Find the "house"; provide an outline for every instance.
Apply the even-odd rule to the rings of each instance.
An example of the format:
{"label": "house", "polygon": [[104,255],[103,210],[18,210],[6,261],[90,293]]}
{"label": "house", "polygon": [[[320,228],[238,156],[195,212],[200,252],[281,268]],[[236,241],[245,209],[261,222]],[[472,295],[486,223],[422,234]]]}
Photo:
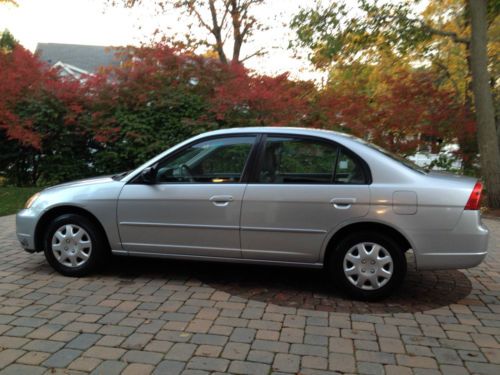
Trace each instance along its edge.
{"label": "house", "polygon": [[115,57],[116,50],[112,47],[88,45],[52,43],[38,43],[35,52],[41,59],[53,67],[59,67],[61,76],[70,76],[76,79],[83,79],[87,75],[96,73],[100,67],[120,64]]}

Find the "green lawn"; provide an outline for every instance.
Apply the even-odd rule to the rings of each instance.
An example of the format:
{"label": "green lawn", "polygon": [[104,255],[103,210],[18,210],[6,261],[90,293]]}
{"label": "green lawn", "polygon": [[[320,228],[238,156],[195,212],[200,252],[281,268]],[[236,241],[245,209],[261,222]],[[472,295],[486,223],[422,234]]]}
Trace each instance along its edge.
{"label": "green lawn", "polygon": [[13,187],[0,187],[0,216],[2,216],[17,213],[18,210],[22,208],[24,204],[31,195],[43,189],[39,187],[29,187],[25,188]]}

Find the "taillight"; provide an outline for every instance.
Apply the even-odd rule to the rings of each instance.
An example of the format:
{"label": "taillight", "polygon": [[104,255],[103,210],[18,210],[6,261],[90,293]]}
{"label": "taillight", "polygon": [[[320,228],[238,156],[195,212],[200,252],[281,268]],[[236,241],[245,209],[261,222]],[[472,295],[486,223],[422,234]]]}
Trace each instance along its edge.
{"label": "taillight", "polygon": [[480,208],[481,195],[483,187],[483,185],[481,182],[477,182],[474,187],[472,192],[471,193],[467,203],[464,209],[467,210],[479,210]]}

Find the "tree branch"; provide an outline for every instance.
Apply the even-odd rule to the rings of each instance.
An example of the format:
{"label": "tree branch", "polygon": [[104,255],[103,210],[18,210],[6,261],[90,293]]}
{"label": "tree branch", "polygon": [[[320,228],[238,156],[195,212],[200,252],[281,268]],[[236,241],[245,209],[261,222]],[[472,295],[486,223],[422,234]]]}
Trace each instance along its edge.
{"label": "tree branch", "polygon": [[221,24],[220,24],[223,29],[226,22],[226,19],[230,12],[229,7],[227,2],[225,2],[225,9],[224,13],[222,17]]}
{"label": "tree branch", "polygon": [[447,65],[438,60],[433,60],[432,62],[443,72],[446,77],[452,84],[456,93],[459,93],[459,89],[457,83],[453,78],[449,70]]}
{"label": "tree branch", "polygon": [[423,21],[420,21],[421,26],[427,31],[431,34],[435,35],[444,36],[450,38],[456,43],[460,43],[464,44],[469,45],[470,39],[461,37],[457,34],[458,33],[441,30],[434,28]]}
{"label": "tree branch", "polygon": [[241,63],[242,63],[247,60],[248,60],[253,57],[260,55],[262,55],[265,50],[265,48],[262,48],[260,49],[240,60],[238,61]]}
{"label": "tree branch", "polygon": [[9,4],[13,5],[17,7],[19,6],[17,2],[14,0],[0,0],[0,4],[3,3]]}
{"label": "tree branch", "polygon": [[213,28],[207,23],[205,21],[201,15],[198,11],[194,6],[190,6],[189,9],[190,12],[194,14],[197,18],[200,24],[204,27],[210,32],[213,33]]}

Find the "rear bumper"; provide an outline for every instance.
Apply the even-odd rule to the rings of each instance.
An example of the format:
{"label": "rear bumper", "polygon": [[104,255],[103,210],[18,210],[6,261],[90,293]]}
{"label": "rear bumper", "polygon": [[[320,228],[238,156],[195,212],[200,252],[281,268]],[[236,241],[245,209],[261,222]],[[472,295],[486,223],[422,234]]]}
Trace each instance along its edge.
{"label": "rear bumper", "polygon": [[479,211],[464,211],[459,221],[454,229],[450,231],[436,231],[416,232],[410,233],[415,247],[414,251],[417,268],[422,270],[437,269],[461,269],[474,267],[481,263],[487,255],[488,240],[489,234],[488,229],[482,224]]}
{"label": "rear bumper", "polygon": [[416,257],[417,269],[422,270],[445,269],[462,269],[475,267],[483,261],[487,254],[487,252],[482,252],[478,253],[451,253],[447,254],[437,253],[426,253]]}

